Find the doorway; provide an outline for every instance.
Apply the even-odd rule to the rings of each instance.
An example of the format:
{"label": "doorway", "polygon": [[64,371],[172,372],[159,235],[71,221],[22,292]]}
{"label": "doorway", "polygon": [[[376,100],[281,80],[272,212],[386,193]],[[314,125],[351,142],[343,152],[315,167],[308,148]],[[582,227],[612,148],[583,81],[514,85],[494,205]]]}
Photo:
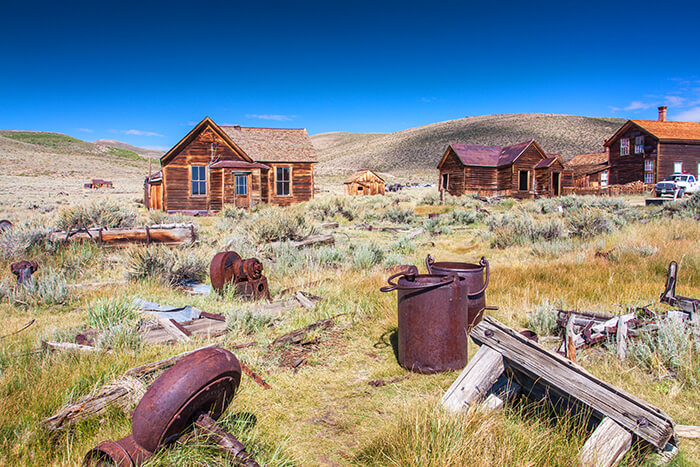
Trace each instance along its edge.
{"label": "doorway", "polygon": [[529,187],[529,171],[524,170],[520,170],[522,171],[519,171],[519,190],[522,191],[528,191]]}
{"label": "doorway", "polygon": [[234,205],[238,208],[250,208],[250,198],[251,173],[234,173]]}
{"label": "doorway", "polygon": [[555,171],[552,175],[552,186],[553,196],[559,196],[560,194],[560,173],[556,172]]}

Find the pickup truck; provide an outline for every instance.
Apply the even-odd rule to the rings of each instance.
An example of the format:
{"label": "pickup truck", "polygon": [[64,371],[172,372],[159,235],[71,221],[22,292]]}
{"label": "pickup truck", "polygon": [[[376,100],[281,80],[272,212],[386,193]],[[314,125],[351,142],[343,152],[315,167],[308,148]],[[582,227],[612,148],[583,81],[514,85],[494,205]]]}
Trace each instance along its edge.
{"label": "pickup truck", "polygon": [[656,184],[654,188],[657,198],[667,194],[670,195],[674,195],[678,192],[677,197],[682,197],[687,193],[695,193],[700,192],[700,183],[693,174],[674,173],[662,181]]}

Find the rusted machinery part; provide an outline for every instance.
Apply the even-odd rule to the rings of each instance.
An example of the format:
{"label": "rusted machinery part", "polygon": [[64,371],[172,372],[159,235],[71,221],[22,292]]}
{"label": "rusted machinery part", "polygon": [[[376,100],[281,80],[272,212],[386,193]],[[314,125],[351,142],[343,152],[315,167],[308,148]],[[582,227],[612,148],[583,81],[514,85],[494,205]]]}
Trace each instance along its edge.
{"label": "rusted machinery part", "polygon": [[31,276],[38,268],[38,263],[33,261],[29,261],[23,260],[23,261],[12,263],[10,267],[12,273],[16,275],[18,283],[22,284],[26,284],[31,282]]}
{"label": "rusted machinery part", "polygon": [[214,420],[206,412],[200,412],[195,419],[195,426],[204,433],[206,437],[233,455],[240,464],[250,467],[259,467],[259,465],[255,460],[251,454],[247,452],[246,447],[236,438],[231,434],[227,432]]}
{"label": "rusted machinery part", "polygon": [[199,411],[208,412],[215,420],[223,413],[233,397],[240,382],[241,368],[237,358],[229,351],[215,347],[200,350],[185,357],[156,379],[139,403],[134,412],[132,430],[135,441],[146,450],[155,451],[161,446],[177,439],[192,423],[194,414]]}
{"label": "rusted machinery part", "polygon": [[174,441],[192,426],[196,415],[206,413],[215,420],[225,411],[240,383],[241,368],[237,358],[229,351],[215,347],[209,347],[186,356],[156,379],[141,400],[134,412],[131,435],[116,442],[106,441],[89,451],[84,460],[85,465],[107,465],[107,461],[120,467],[137,466],[153,455],[155,451]]}
{"label": "rusted machinery part", "polygon": [[2,219],[4,220],[0,220],[0,231],[8,230],[9,229],[13,227],[13,224],[8,220]]}
{"label": "rusted machinery part", "polygon": [[257,258],[242,259],[235,251],[218,252],[214,257],[210,265],[210,275],[212,287],[219,292],[223,292],[225,285],[231,283],[245,282],[251,280],[257,280],[262,277],[263,265]]}

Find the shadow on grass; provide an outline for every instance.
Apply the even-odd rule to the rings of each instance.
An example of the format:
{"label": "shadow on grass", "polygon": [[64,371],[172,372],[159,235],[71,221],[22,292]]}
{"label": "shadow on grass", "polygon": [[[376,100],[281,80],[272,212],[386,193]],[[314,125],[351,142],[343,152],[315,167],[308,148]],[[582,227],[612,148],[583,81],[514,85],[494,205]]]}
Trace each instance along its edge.
{"label": "shadow on grass", "polygon": [[398,328],[393,327],[381,335],[378,342],[374,344],[374,348],[378,349],[382,349],[391,346],[393,350],[397,362],[399,361],[398,346]]}

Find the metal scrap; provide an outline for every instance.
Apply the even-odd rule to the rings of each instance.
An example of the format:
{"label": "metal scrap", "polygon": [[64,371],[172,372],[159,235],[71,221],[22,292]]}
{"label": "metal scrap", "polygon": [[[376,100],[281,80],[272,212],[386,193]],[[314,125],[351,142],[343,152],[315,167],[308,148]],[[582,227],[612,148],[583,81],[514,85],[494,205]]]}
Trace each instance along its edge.
{"label": "metal scrap", "polygon": [[262,274],[263,268],[263,264],[256,258],[242,259],[240,255],[234,251],[218,252],[214,257],[210,265],[210,276],[212,287],[218,292],[223,294],[229,285],[235,288],[236,293],[248,299],[257,300],[263,298],[271,301],[267,278]]}
{"label": "metal scrap", "polygon": [[38,268],[38,264],[33,261],[22,260],[22,261],[10,264],[11,272],[17,276],[17,283],[25,286],[30,287],[33,283],[32,275]]}

